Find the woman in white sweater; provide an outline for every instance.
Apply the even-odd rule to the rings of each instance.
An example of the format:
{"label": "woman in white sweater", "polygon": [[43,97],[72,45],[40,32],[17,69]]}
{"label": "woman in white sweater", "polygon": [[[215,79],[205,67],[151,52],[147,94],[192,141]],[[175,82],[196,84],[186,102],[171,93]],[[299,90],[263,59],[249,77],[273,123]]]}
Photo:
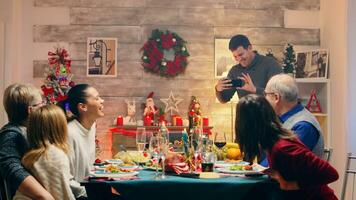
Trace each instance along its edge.
{"label": "woman in white sweater", "polygon": [[68,109],[68,106],[73,118],[68,124],[68,139],[71,150],[70,155],[70,165],[72,174],[77,182],[81,182],[84,178],[88,176],[95,160],[95,148],[96,120],[99,118],[104,116],[103,110],[104,106],[103,107],[104,100],[99,95],[97,90],[87,84],[78,84],[71,88],[68,93],[68,97],[66,101],[61,103]]}
{"label": "woman in white sweater", "polygon": [[[68,155],[67,132],[66,119],[62,109],[54,105],[46,105],[33,111],[29,117],[28,134],[27,134],[29,146],[29,150],[22,159],[22,163],[56,200],[75,200],[75,199],[85,195],[85,189],[72,179],[70,171]],[[29,199],[18,191],[13,199]]]}

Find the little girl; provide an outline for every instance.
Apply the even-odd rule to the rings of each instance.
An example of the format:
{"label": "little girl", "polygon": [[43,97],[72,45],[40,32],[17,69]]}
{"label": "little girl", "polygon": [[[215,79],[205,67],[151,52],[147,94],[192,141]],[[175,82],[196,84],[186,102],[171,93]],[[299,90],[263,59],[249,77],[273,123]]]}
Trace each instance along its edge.
{"label": "little girl", "polygon": [[[86,195],[85,189],[76,182],[72,180],[72,176],[70,174],[70,169],[68,155],[68,146],[67,141],[68,135],[66,118],[62,109],[54,105],[46,105],[32,112],[29,117],[28,130],[27,136],[29,145],[29,150],[22,159],[22,163],[56,200],[58,199],[69,200],[74,200]],[[15,199],[26,199],[18,190],[14,198]]]}

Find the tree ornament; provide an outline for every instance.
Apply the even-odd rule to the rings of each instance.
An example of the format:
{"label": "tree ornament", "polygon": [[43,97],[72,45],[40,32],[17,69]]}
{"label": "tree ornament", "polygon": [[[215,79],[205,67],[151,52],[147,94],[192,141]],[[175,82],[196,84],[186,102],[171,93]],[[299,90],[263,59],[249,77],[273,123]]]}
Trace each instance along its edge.
{"label": "tree ornament", "polygon": [[141,58],[143,67],[147,71],[158,74],[165,77],[174,77],[183,72],[188,64],[187,59],[190,56],[185,46],[187,42],[175,33],[167,30],[165,32],[158,29],[155,29],[148,40],[140,50],[143,51],[143,55]]}

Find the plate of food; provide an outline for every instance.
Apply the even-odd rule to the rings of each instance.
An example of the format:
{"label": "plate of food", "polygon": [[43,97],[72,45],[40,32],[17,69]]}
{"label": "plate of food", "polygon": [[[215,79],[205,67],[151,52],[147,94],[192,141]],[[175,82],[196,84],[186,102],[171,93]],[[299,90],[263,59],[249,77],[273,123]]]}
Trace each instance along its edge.
{"label": "plate of food", "polygon": [[133,176],[138,174],[138,171],[136,171],[136,168],[131,168],[133,167],[126,168],[122,166],[118,166],[111,164],[108,165],[104,167],[106,168],[95,169],[95,171],[91,172],[90,175],[96,177],[103,177],[116,178],[120,177]]}
{"label": "plate of food", "polygon": [[224,167],[222,168],[218,168],[216,169],[218,172],[232,174],[242,174],[246,175],[257,174],[264,174],[261,172],[265,169],[256,166],[248,165],[233,165],[231,166]]}
{"label": "plate of food", "polygon": [[249,165],[249,162],[248,162],[241,160],[237,160],[235,161],[218,161],[214,163],[214,167],[217,168],[224,168],[234,166],[234,165],[245,166]]}
{"label": "plate of food", "polygon": [[123,164],[123,161],[120,159],[109,159],[104,161],[106,162],[106,163],[119,165]]}
{"label": "plate of food", "polygon": [[138,171],[128,172],[118,172],[114,173],[101,171],[94,171],[96,172],[92,172],[91,171],[90,176],[99,177],[100,177],[117,178],[133,176],[137,175],[139,173]]}

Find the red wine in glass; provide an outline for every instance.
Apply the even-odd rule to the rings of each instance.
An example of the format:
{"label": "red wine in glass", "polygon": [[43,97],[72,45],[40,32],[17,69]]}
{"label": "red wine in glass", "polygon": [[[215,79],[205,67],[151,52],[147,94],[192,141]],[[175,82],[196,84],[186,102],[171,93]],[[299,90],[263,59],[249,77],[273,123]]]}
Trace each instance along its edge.
{"label": "red wine in glass", "polygon": [[216,132],[215,135],[214,142],[215,146],[216,146],[221,149],[223,147],[226,145],[226,134],[224,133],[220,133]]}
{"label": "red wine in glass", "polygon": [[226,142],[214,142],[215,146],[218,146],[216,147],[221,148],[225,146],[226,144]]}

